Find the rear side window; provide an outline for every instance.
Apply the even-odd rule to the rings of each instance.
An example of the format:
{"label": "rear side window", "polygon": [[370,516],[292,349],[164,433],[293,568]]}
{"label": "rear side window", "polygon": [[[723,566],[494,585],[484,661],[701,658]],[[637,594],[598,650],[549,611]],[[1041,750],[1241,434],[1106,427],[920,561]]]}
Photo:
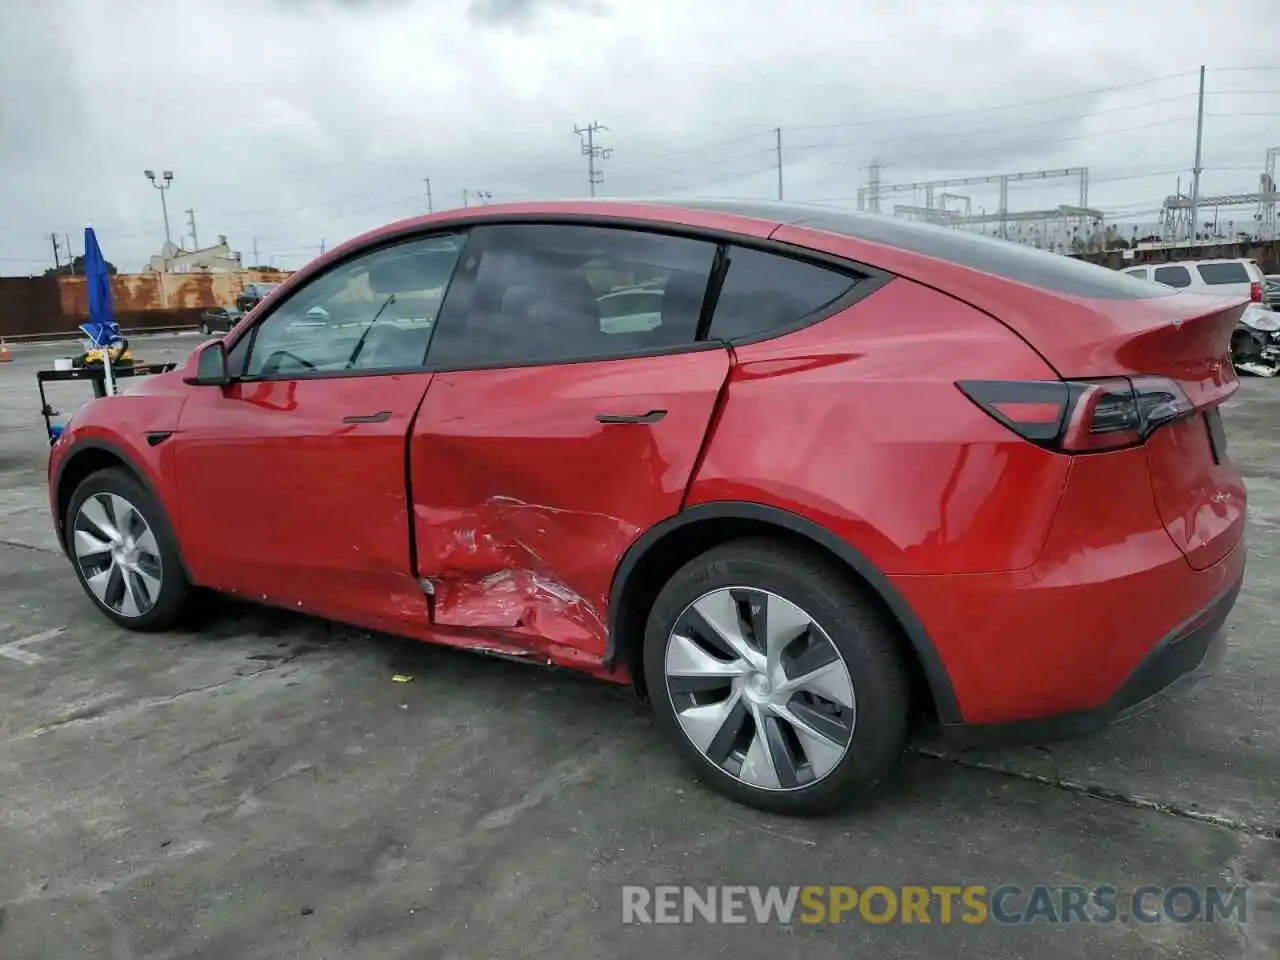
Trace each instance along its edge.
{"label": "rear side window", "polygon": [[1250,282],[1250,276],[1244,264],[1230,262],[1222,263],[1199,264],[1196,268],[1204,282],[1209,285],[1230,284],[1246,284]]}
{"label": "rear side window", "polygon": [[1147,271],[1144,269],[1138,268],[1140,269],[1133,269],[1125,271],[1126,275],[1136,277],[1142,279],[1147,279]]}
{"label": "rear side window", "polygon": [[1186,268],[1181,266],[1165,266],[1156,268],[1153,275],[1154,281],[1174,287],[1186,287],[1191,285],[1191,277]]}
{"label": "rear side window", "polygon": [[577,359],[597,359],[693,344],[716,250],[714,243],[622,228],[550,224],[481,225],[472,231],[472,239],[430,345],[429,362],[452,368],[565,362]]}
{"label": "rear side window", "polygon": [[812,264],[747,248],[730,247],[729,266],[716,306],[709,333],[710,338],[730,340],[754,336],[793,323],[835,301],[851,289],[857,281],[850,276]]}

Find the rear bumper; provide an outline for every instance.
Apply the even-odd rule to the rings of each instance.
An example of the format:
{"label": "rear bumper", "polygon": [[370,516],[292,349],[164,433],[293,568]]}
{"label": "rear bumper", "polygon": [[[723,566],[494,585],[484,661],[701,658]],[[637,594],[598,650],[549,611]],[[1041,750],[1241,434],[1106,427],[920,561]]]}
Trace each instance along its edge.
{"label": "rear bumper", "polygon": [[1239,555],[1239,575],[1225,591],[1161,639],[1138,664],[1111,698],[1099,707],[1032,719],[979,724],[943,723],[942,732],[951,745],[963,749],[976,746],[1038,743],[1082,737],[1098,732],[1112,723],[1140,714],[1184,691],[1215,672],[1226,651],[1226,635],[1222,628],[1236,602],[1243,580],[1245,546],[1243,542],[1234,552]]}
{"label": "rear bumper", "polygon": [[1156,686],[1165,686],[1199,641],[1175,643],[1230,609],[1244,575],[1244,492],[1227,504],[1212,503],[1196,515],[1194,528],[1217,533],[1185,554],[1157,513],[1143,446],[1127,450],[1076,458],[1041,556],[1025,569],[989,574],[898,575],[888,577],[936,650],[939,672],[950,687],[952,704],[938,703],[942,723],[985,726],[1063,717],[1068,728],[1096,715],[1104,721]]}

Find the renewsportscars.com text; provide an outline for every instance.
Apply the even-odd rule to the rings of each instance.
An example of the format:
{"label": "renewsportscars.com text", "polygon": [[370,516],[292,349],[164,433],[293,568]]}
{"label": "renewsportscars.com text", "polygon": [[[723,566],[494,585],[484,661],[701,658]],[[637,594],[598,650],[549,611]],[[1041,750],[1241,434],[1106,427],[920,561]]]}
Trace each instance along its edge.
{"label": "renewsportscars.com text", "polygon": [[941,885],[857,886],[623,886],[622,891],[622,921],[626,924],[664,924],[697,923],[817,924],[850,922],[919,924],[1136,923],[1246,922],[1246,888],[1143,885],[1126,892],[1108,885],[1096,886]]}

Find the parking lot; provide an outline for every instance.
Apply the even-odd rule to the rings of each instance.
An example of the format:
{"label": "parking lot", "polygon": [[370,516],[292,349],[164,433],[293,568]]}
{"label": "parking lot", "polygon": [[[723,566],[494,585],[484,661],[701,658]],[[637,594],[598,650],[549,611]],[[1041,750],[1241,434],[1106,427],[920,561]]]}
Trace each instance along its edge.
{"label": "parking lot", "polygon": [[[1247,582],[1228,624],[1231,645],[1221,672],[1185,695],[1083,742],[952,755],[924,734],[871,805],[823,820],[782,820],[733,805],[694,782],[628,692],[578,677],[431,647],[226,601],[209,604],[200,630],[147,637],[119,631],[93,609],[53,540],[44,485],[47,448],[33,373],[66,349],[21,345],[0,369],[0,852],[0,954],[1,958],[254,957],[336,958],[681,956],[846,958],[855,957],[1280,957],[1280,550],[1280,380],[1246,379],[1226,412],[1230,452],[1246,476],[1252,504]],[[837,924],[622,924],[623,887],[627,885],[1021,885],[1248,887],[1246,918],[1219,922],[1099,923],[871,923],[854,914]],[[135,340],[139,360],[183,359],[200,339],[176,335]],[[53,405],[67,412],[89,395],[86,383],[51,390]],[[234,515],[233,503],[207,506]]]}

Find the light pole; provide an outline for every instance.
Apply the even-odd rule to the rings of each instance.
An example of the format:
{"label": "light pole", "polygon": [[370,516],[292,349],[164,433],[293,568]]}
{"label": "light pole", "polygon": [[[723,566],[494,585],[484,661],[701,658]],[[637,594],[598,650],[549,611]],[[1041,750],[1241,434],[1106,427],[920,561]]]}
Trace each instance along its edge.
{"label": "light pole", "polygon": [[171,185],[173,178],[173,172],[167,170],[162,172],[163,183],[157,183],[154,171],[148,169],[143,172],[153,187],[160,191],[166,239],[166,244],[172,246],[165,196],[165,192]]}

